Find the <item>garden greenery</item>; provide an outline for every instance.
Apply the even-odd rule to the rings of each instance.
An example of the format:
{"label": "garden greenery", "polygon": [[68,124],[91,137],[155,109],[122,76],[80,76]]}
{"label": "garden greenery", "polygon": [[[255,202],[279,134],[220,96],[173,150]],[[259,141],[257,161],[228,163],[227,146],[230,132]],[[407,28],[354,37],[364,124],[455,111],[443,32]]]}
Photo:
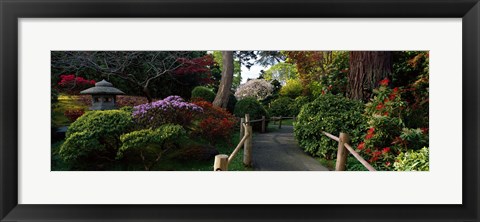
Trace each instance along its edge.
{"label": "garden greenery", "polygon": [[429,148],[425,147],[424,147],[416,151],[414,150],[409,150],[405,152],[400,153],[396,158],[396,162],[393,165],[396,171],[429,171]]}
{"label": "garden greenery", "polygon": [[[116,158],[120,159],[126,156],[138,156],[144,166],[145,170],[150,170],[154,165],[160,161],[163,154],[169,149],[176,146],[175,143],[179,143],[185,136],[186,132],[182,126],[171,124],[166,124],[154,129],[143,129],[124,134],[120,138],[122,145],[118,150]],[[134,160],[136,158],[129,158],[130,160]]]}
{"label": "garden greenery", "polygon": [[281,116],[285,117],[294,115],[294,113],[292,111],[294,100],[288,97],[279,97],[279,98],[270,103],[269,112],[271,116],[275,116],[276,117]]}
{"label": "garden greenery", "polygon": [[354,143],[359,140],[365,123],[362,114],[365,106],[359,101],[351,100],[339,95],[326,94],[319,97],[311,103],[304,105],[294,125],[294,135],[302,149],[314,156],[319,156],[327,159],[331,159],[335,158],[338,145],[337,142],[323,135],[321,131],[325,131],[334,135],[339,135],[340,132],[348,133],[351,137],[351,141]]}
{"label": "garden greenery", "polygon": [[[269,115],[265,108],[262,105],[256,98],[244,98],[246,99],[239,100],[235,106],[234,115],[240,118],[244,118],[247,113],[250,115],[250,119],[252,120],[261,119],[264,115],[267,120],[267,125],[268,123]],[[257,122],[252,124],[253,131],[254,130],[260,130],[261,128],[261,122]]]}
{"label": "garden greenery", "polygon": [[199,99],[204,100],[209,102],[213,102],[215,98],[215,93],[210,89],[206,87],[202,86],[196,86],[192,91],[191,96],[192,100],[197,100]]}
{"label": "garden greenery", "polygon": [[60,148],[59,154],[64,161],[74,163],[79,166],[86,164],[102,163],[106,162],[113,161],[116,155],[117,150],[120,145],[120,135],[127,132],[133,128],[133,123],[131,113],[119,110],[109,110],[107,111],[91,111],[86,113],[80,117],[72,124],[71,124],[66,133],[66,140]]}

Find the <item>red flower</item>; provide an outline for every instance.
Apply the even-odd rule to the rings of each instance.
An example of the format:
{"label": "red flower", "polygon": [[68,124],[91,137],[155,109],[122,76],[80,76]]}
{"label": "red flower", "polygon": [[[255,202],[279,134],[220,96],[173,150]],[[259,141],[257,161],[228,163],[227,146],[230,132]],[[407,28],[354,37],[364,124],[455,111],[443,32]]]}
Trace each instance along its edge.
{"label": "red flower", "polygon": [[360,150],[364,149],[365,144],[366,143],[362,142],[356,147]]}
{"label": "red flower", "polygon": [[367,140],[372,138],[373,136],[373,134],[367,134],[365,138],[367,139]]}
{"label": "red flower", "polygon": [[380,81],[380,85],[384,86],[388,86],[388,85],[390,81],[388,78],[386,78]]}
{"label": "red flower", "polygon": [[396,97],[396,95],[392,93],[392,94],[389,95],[389,99],[392,100],[394,100]]}
{"label": "red flower", "polygon": [[386,162],[385,164],[387,167],[391,165],[391,163],[390,162]]}
{"label": "red flower", "polygon": [[372,151],[370,149],[366,149],[365,151],[366,153],[370,153]]}
{"label": "red flower", "polygon": [[376,157],[382,154],[382,152],[380,151],[376,151],[373,153],[374,157]]}
{"label": "red flower", "polygon": [[381,151],[384,153],[388,153],[390,151],[390,147],[386,147]]}
{"label": "red flower", "polygon": [[381,103],[377,105],[376,108],[378,110],[380,110],[384,108],[384,105]]}
{"label": "red flower", "polygon": [[373,134],[375,130],[374,128],[369,128],[368,133],[369,134]]}
{"label": "red flower", "polygon": [[400,88],[396,87],[393,89],[393,93],[397,93],[399,89]]}
{"label": "red flower", "polygon": [[421,128],[422,133],[426,134],[427,133],[429,129],[427,128]]}
{"label": "red flower", "polygon": [[388,112],[383,112],[385,113],[382,115],[387,116],[390,114]]}

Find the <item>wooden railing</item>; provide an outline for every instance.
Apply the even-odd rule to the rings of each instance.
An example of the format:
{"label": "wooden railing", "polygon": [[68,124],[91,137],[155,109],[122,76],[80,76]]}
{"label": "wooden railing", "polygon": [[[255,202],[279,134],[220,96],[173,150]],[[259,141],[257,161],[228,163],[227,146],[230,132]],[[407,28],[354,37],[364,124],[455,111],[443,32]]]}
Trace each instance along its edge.
{"label": "wooden railing", "polygon": [[281,116],[277,117],[271,117],[271,120],[273,120],[273,125],[276,125],[276,121],[278,121],[279,122],[278,127],[280,129],[282,125],[282,120],[285,119],[293,119],[293,121],[296,121],[296,116],[290,117],[284,117]]}
{"label": "wooden railing", "polygon": [[[217,155],[216,154],[213,169],[214,167],[214,171],[228,171],[228,166],[243,146],[244,150],[243,163],[247,166],[251,166],[252,160],[252,152],[251,154],[252,146],[252,142],[253,132],[250,119],[249,114],[245,114],[245,118],[241,118],[240,127],[240,136],[241,140],[230,155],[222,154]],[[261,118],[264,119],[266,118]]]}
{"label": "wooden railing", "polygon": [[322,131],[322,134],[338,142],[337,159],[336,164],[335,171],[345,171],[346,169],[346,165],[348,152],[349,152],[365,167],[370,171],[377,171],[373,167],[358,154],[348,143],[349,141],[350,143],[349,135],[345,133],[340,133],[339,137],[333,135],[327,132]]}

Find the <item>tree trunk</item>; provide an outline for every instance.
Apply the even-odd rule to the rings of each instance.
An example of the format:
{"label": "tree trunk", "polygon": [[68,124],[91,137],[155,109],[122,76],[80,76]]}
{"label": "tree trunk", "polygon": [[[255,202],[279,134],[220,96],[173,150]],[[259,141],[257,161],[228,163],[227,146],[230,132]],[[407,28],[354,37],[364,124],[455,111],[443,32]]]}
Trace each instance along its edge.
{"label": "tree trunk", "polygon": [[148,88],[148,86],[144,86],[143,88],[143,92],[145,96],[147,99],[148,103],[151,103],[152,101],[152,99],[150,91]]}
{"label": "tree trunk", "polygon": [[391,75],[393,69],[392,64],[392,56],[391,52],[381,51],[352,51],[350,54],[350,70],[348,78],[348,82],[347,97],[354,99],[367,101],[370,97],[372,93],[372,89],[376,88],[381,80]]}
{"label": "tree trunk", "polygon": [[230,91],[232,86],[233,76],[234,70],[233,55],[233,51],[222,51],[222,57],[223,67],[221,81],[215,98],[213,102],[213,105],[219,107],[226,108],[228,103]]}

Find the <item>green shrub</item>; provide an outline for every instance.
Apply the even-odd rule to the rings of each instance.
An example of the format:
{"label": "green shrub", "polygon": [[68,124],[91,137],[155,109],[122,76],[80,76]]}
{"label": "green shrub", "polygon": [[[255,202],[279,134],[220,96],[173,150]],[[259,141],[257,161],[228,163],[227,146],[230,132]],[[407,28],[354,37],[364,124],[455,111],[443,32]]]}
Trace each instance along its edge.
{"label": "green shrub", "polygon": [[150,170],[154,165],[160,161],[163,154],[169,149],[176,146],[175,143],[177,143],[183,138],[185,138],[186,132],[181,125],[165,124],[156,129],[146,129],[135,131],[125,134],[120,137],[122,144],[117,153],[117,159],[120,159],[126,156],[134,157],[129,160],[140,159],[146,170]]}
{"label": "green shrub", "polygon": [[408,150],[407,152],[403,153],[403,152],[399,154],[396,158],[396,162],[394,163],[394,167],[396,171],[429,171],[429,148],[425,147],[421,149],[416,151],[412,150]]}
{"label": "green shrub", "polygon": [[209,102],[213,102],[215,98],[216,95],[215,94],[212,90],[206,87],[202,86],[197,86],[192,90],[191,95],[192,100],[199,99],[199,98]]}
{"label": "green shrub", "polygon": [[294,101],[294,100],[288,97],[281,97],[277,99],[270,103],[269,111],[270,115],[277,117],[279,116],[283,116],[285,117],[294,115],[292,113],[292,109]]}
{"label": "green shrub", "polygon": [[296,116],[300,113],[301,109],[303,106],[304,105],[310,102],[312,102],[311,101],[310,97],[302,96],[298,96],[300,97],[295,98],[294,102],[290,105],[291,115]]}
{"label": "green shrub", "polygon": [[285,96],[289,97],[293,99],[301,95],[303,90],[302,84],[301,83],[299,79],[288,79],[286,85],[281,88],[280,93],[281,96]]}
{"label": "green shrub", "polygon": [[300,146],[307,152],[315,156],[319,156],[327,159],[331,159],[335,158],[337,149],[337,142],[323,135],[322,131],[328,132],[334,135],[339,135],[340,132],[348,133],[351,137],[352,145],[360,140],[361,132],[364,127],[365,123],[362,115],[364,107],[363,103],[355,100],[351,100],[341,96],[327,94],[319,97],[311,103],[304,105],[294,125],[294,136],[298,141]]}
{"label": "green shrub", "polygon": [[90,111],[78,118],[68,129],[66,133],[66,140],[60,148],[59,154],[63,160],[73,164],[73,168],[80,169],[89,164],[88,168],[94,167],[93,164],[103,164],[113,161],[120,143],[120,135],[130,130],[133,126],[132,115],[128,112],[117,110],[109,110],[107,111]]}
{"label": "green shrub", "polygon": [[[235,107],[234,114],[236,116],[240,118],[246,117],[245,116],[246,112],[250,115],[250,119],[252,120],[261,119],[263,115],[268,120],[269,116],[267,111],[266,110],[256,98],[247,97],[247,98],[238,101]],[[257,122],[252,124],[253,131],[254,130],[261,130],[261,122]]]}

